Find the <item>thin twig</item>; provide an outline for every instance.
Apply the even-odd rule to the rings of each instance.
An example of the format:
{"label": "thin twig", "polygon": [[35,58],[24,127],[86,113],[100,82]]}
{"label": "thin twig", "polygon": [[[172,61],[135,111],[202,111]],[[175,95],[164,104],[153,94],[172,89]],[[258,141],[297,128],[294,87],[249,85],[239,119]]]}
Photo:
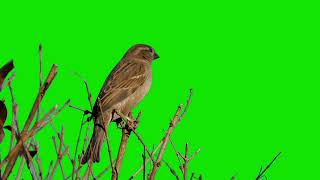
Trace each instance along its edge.
{"label": "thin twig", "polygon": [[80,78],[84,83],[85,84],[88,96],[88,100],[90,105],[91,111],[93,110],[92,98],[92,94],[91,93],[87,82],[86,79],[83,78],[80,74],[76,73],[73,73]]}
{"label": "thin twig", "polygon": [[178,119],[177,122],[178,123],[183,119],[186,113],[189,108],[190,102],[191,104],[191,99],[193,94],[193,90],[191,88],[189,91],[189,98],[187,100],[186,105],[183,112]]}
{"label": "thin twig", "polygon": [[146,149],[144,146],[144,151],[142,156],[143,158],[143,167],[144,165],[143,172],[143,180],[146,180]]}
{"label": "thin twig", "polygon": [[281,154],[281,152],[279,152],[269,164],[262,170],[262,168],[261,168],[259,173],[257,177],[256,176],[256,180],[258,180],[263,179],[261,178],[265,176],[264,175],[266,172],[276,160]]}
{"label": "thin twig", "polygon": [[161,164],[162,158],[168,142],[170,135],[171,134],[173,130],[176,125],[177,120],[182,108],[182,105],[180,105],[177,110],[172,121],[170,123],[169,128],[163,142],[160,152],[156,161],[153,165],[153,168],[150,174],[148,179],[149,179],[153,180],[157,172],[157,171]]}
{"label": "thin twig", "polygon": [[25,163],[25,159],[23,158],[22,157],[21,161],[18,172],[16,176],[16,180],[20,180],[20,177]]}
{"label": "thin twig", "polygon": [[[146,164],[150,161],[150,156],[146,161],[146,163],[141,165],[141,167],[128,179],[133,179],[145,168]],[[163,141],[161,141],[158,145],[153,151],[151,154],[152,154],[152,156],[155,154],[162,145],[163,143]]]}
{"label": "thin twig", "polygon": [[190,89],[190,91],[189,98],[188,98],[186,106],[182,114],[179,116],[180,113],[182,108],[182,105],[178,106],[178,108],[174,116],[174,117],[170,123],[169,128],[165,137],[159,154],[156,162],[154,163],[153,168],[148,178],[149,180],[153,180],[158,170],[161,165],[162,158],[165,150],[168,143],[169,138],[173,130],[177,124],[178,123],[180,122],[186,113],[190,104],[192,95],[192,89]]}
{"label": "thin twig", "polygon": [[194,172],[193,172],[190,178],[190,180],[192,180],[194,178],[195,174]]}
{"label": "thin twig", "polygon": [[[83,115],[80,128],[79,131],[78,137],[77,140],[76,147],[73,160],[73,164],[72,175],[72,180],[73,180],[75,171],[76,164],[76,160],[78,148],[80,140],[81,132],[82,132],[82,128],[84,123],[83,123],[85,118],[85,114],[83,114]],[[81,166],[81,163],[79,163],[80,165],[78,166]]]}
{"label": "thin twig", "polygon": [[105,127],[105,138],[107,143],[108,151],[109,159],[112,170],[113,177],[114,175],[115,177],[117,172],[113,163],[112,153],[111,151],[110,142],[108,136],[108,129],[110,122],[108,121],[107,123],[104,118],[104,114],[101,107],[102,107],[101,101],[99,97],[98,99],[99,107],[100,107],[100,111],[102,118],[103,122],[106,124]]}
{"label": "thin twig", "polygon": [[[39,92],[40,92],[42,84],[42,47],[40,43],[39,48],[39,62],[40,60],[39,67],[40,67],[39,72]],[[39,120],[40,116],[40,104],[39,107],[37,110],[36,118],[36,122]]]}
{"label": "thin twig", "polygon": [[192,157],[189,157],[189,161],[193,159],[198,153],[201,153],[199,152],[203,149],[201,148],[199,148],[196,152],[195,151],[193,155],[190,156]]}
{"label": "thin twig", "polygon": [[27,165],[33,179],[37,179],[38,175],[37,174],[33,163],[33,159],[30,154],[29,151],[30,141],[27,146],[28,147],[23,146],[25,155],[24,158],[26,158],[27,161]]}
{"label": "thin twig", "polygon": [[48,170],[48,172],[45,179],[49,179],[51,170],[52,170],[53,165],[53,161],[51,159],[50,164]]}
{"label": "thin twig", "polygon": [[187,142],[185,149],[185,154],[184,158],[185,160],[183,168],[183,174],[184,180],[188,180],[187,179],[188,173],[187,175],[188,171],[189,156],[188,153],[189,155],[189,146]]}
{"label": "thin twig", "polygon": [[136,131],[135,129],[131,129],[137,137],[138,139],[144,147],[144,148],[147,152],[152,162],[155,163],[155,159],[154,161],[153,157],[151,153],[144,142],[143,141],[141,137]]}
{"label": "thin twig", "polygon": [[116,173],[112,175],[112,180],[117,180],[118,178],[118,177],[122,163],[123,158],[124,156],[128,141],[130,135],[130,131],[128,129],[124,128],[123,130],[122,128],[122,134],[121,141],[118,152],[115,169],[116,169]]}
{"label": "thin twig", "polygon": [[163,160],[163,161],[169,169],[172,175],[178,180],[179,180],[179,177],[176,172],[169,164],[168,162],[167,164],[167,162]]}
{"label": "thin twig", "polygon": [[26,134],[33,119],[36,112],[39,107],[42,100],[46,92],[46,91],[49,87],[55,77],[57,73],[57,66],[55,65],[53,65],[47,78],[45,82],[42,86],[34,104],[26,122],[22,132],[22,135],[24,135]]}
{"label": "thin twig", "polygon": [[59,164],[63,177],[64,180],[65,178],[65,173],[61,162],[63,157],[69,150],[68,146],[64,151],[62,151],[64,142],[64,126],[62,126],[61,132],[62,133],[58,134],[59,140],[60,138],[60,142],[59,149],[57,146],[55,137],[53,137],[53,140],[57,156],[57,160],[54,166],[54,168],[51,174],[51,178],[54,177],[54,174],[58,165]]}
{"label": "thin twig", "polygon": [[92,170],[92,165],[91,160],[89,160],[87,169],[83,178],[81,179],[84,180],[88,180],[91,172]]}
{"label": "thin twig", "polygon": [[179,162],[179,168],[182,172],[183,175],[183,164],[181,160],[181,158],[184,158],[181,154],[176,148],[170,136],[169,139],[169,140],[174,150],[176,155]]}
{"label": "thin twig", "polygon": [[42,169],[41,160],[39,157],[39,155],[37,155],[36,161],[38,166],[39,174],[40,179],[44,178],[43,177],[43,173]]}
{"label": "thin twig", "polygon": [[[112,169],[111,165],[107,167],[102,171],[102,172],[95,177],[97,179],[103,176],[105,173],[111,169]],[[117,160],[113,160],[113,165],[116,161]]]}
{"label": "thin twig", "polygon": [[[86,135],[85,136],[83,145],[82,149],[81,153],[82,151],[82,155],[81,156],[85,155],[84,154],[85,147],[87,147],[87,143],[89,139],[89,134],[90,126],[87,126],[86,131]],[[81,158],[82,160],[82,157]]]}
{"label": "thin twig", "polygon": [[17,121],[17,111],[18,107],[15,101],[15,100],[11,83],[12,83],[13,78],[15,77],[15,73],[13,73],[10,78],[9,78],[7,83],[8,85],[11,97],[12,105],[12,128],[11,133],[10,150],[14,149],[13,148],[14,142],[16,136],[20,137],[20,133]]}

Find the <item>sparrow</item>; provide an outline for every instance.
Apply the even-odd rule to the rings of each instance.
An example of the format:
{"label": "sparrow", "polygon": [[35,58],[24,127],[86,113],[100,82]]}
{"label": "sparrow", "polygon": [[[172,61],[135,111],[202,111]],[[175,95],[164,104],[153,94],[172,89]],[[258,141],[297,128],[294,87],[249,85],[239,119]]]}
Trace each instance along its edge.
{"label": "sparrow", "polygon": [[151,65],[154,60],[159,58],[159,56],[151,46],[143,44],[137,44],[128,49],[128,50],[118,64],[113,69],[105,81],[103,86],[94,105],[91,117],[94,122],[94,130],[88,147],[81,161],[82,164],[86,164],[90,158],[92,162],[100,162],[100,153],[102,145],[103,144],[106,130],[104,128],[106,124],[112,121],[116,121],[120,118],[115,111],[121,112],[124,115],[128,115],[131,111],[144,97],[148,92],[150,88],[152,80],[152,70]]}

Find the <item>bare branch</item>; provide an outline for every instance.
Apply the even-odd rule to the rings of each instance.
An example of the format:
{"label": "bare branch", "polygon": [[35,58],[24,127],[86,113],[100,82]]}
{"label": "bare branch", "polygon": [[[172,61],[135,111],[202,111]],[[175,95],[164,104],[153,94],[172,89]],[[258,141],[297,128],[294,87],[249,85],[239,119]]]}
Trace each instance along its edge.
{"label": "bare branch", "polygon": [[141,137],[136,131],[135,129],[131,129],[137,137],[141,143],[144,147],[144,148],[147,152],[152,162],[155,163],[155,159],[154,161],[152,154],[149,150],[146,145],[143,141]]}
{"label": "bare branch", "polygon": [[168,130],[163,142],[160,152],[156,161],[154,164],[152,171],[149,175],[149,179],[153,180],[157,171],[161,164],[162,158],[168,142],[170,135],[171,134],[173,130],[176,125],[178,118],[179,115],[181,111],[182,107],[182,105],[180,105],[177,110],[172,121],[171,121],[169,126],[169,130]]}
{"label": "bare branch", "polygon": [[112,176],[118,176],[116,175],[117,171],[118,170],[116,170],[112,160],[113,160],[112,155],[110,144],[108,136],[108,129],[110,122],[108,121],[107,123],[104,118],[104,114],[101,107],[102,107],[101,101],[99,97],[98,99],[99,107],[100,107],[100,111],[102,118],[103,122],[106,123],[105,128],[105,138],[107,143],[108,151],[109,159],[112,170]]}
{"label": "bare branch", "polygon": [[[39,48],[39,62],[40,60],[39,67],[40,65],[39,74],[39,92],[41,91],[42,81],[42,73],[43,75],[42,70],[42,47],[40,43]],[[40,101],[39,103],[39,108],[37,110],[36,118],[36,122],[39,120],[40,116]]]}
{"label": "bare branch", "polygon": [[153,180],[158,170],[161,165],[162,158],[165,150],[168,143],[169,138],[173,130],[176,126],[182,119],[186,113],[188,109],[189,105],[191,101],[192,93],[192,89],[190,89],[190,91],[189,98],[188,98],[186,106],[183,112],[179,117],[179,115],[182,109],[182,105],[179,105],[174,117],[170,123],[169,128],[165,137],[159,154],[157,160],[155,164],[154,162],[153,168],[150,174],[149,175],[149,180]]}
{"label": "bare branch", "polygon": [[118,177],[122,163],[123,158],[125,153],[126,148],[130,134],[130,131],[128,129],[124,128],[123,130],[122,128],[122,136],[121,141],[118,152],[116,163],[116,173],[112,175],[112,180],[117,180],[118,178]]}
{"label": "bare branch", "polygon": [[86,79],[83,78],[80,74],[76,73],[73,73],[80,78],[84,83],[85,84],[88,96],[88,100],[90,105],[91,111],[93,110],[92,97],[92,95],[87,82]]}
{"label": "bare branch", "polygon": [[[109,166],[102,171],[101,173],[96,176],[96,180],[97,179],[101,177],[108,171],[113,168],[110,166],[112,165]],[[113,165],[116,161],[117,160],[113,160]]]}
{"label": "bare branch", "polygon": [[[81,122],[81,124],[78,135],[76,147],[73,160],[73,164],[72,175],[72,179],[74,179],[74,175],[76,166],[76,160],[78,148],[80,140],[80,138],[84,122],[85,115],[83,115]],[[79,163],[79,166],[81,166],[81,163]]]}
{"label": "bare branch", "polygon": [[187,142],[185,149],[185,154],[184,158],[185,160],[183,168],[183,172],[184,180],[187,180],[188,173],[187,175],[188,172],[188,170],[189,156],[188,158],[189,154],[188,156],[189,152],[189,146]]}
{"label": "bare branch", "polygon": [[14,142],[16,136],[20,137],[20,132],[17,121],[18,118],[17,117],[18,107],[15,101],[15,100],[12,87],[11,85],[12,81],[15,76],[15,73],[13,73],[11,77],[8,80],[8,85],[11,97],[12,105],[12,129],[11,133],[10,150],[14,149],[13,148]]}
{"label": "bare branch", "polygon": [[20,180],[20,177],[25,163],[25,159],[23,158],[22,157],[21,161],[18,172],[16,176],[16,180]]}
{"label": "bare branch", "polygon": [[177,150],[170,136],[169,139],[169,140],[174,150],[176,155],[179,162],[179,169],[183,172],[181,173],[185,173],[183,171],[183,164],[180,158],[184,159],[184,158],[181,153]]}
{"label": "bare branch", "polygon": [[201,153],[199,152],[203,149],[201,148],[199,148],[190,158],[189,156],[189,161],[193,159],[198,153]]}
{"label": "bare branch", "polygon": [[53,65],[47,78],[45,82],[42,86],[34,104],[26,122],[22,132],[22,135],[25,135],[28,131],[30,125],[34,117],[36,112],[39,107],[42,100],[47,90],[51,84],[55,77],[57,73],[57,66],[55,65]]}
{"label": "bare branch", "polygon": [[[146,160],[145,164],[142,164],[140,168],[130,177],[130,179],[134,179],[145,167],[147,163],[151,160],[150,157]],[[158,150],[161,146],[162,146],[163,142],[162,140],[151,154],[152,154],[152,157]]]}
{"label": "bare branch", "polygon": [[168,162],[167,164],[167,162],[163,160],[163,161],[169,169],[172,175],[175,176],[176,179],[179,180],[179,177],[175,171],[169,164]]}
{"label": "bare branch", "polygon": [[87,169],[85,174],[83,178],[82,179],[82,180],[86,180],[89,179],[90,174],[92,170],[92,165],[91,160],[89,160]]}
{"label": "bare branch", "polygon": [[264,175],[266,172],[276,160],[281,154],[281,152],[279,152],[274,158],[263,170],[261,169],[257,177],[256,176],[256,180],[258,180],[262,179],[263,176],[264,178]]}

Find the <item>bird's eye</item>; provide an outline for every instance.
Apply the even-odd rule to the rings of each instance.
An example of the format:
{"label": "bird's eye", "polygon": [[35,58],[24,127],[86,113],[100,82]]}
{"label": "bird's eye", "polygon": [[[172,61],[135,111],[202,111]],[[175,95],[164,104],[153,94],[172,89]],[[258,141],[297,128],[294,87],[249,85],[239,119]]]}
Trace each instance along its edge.
{"label": "bird's eye", "polygon": [[153,49],[151,48],[148,49],[150,50],[148,51],[153,52]]}

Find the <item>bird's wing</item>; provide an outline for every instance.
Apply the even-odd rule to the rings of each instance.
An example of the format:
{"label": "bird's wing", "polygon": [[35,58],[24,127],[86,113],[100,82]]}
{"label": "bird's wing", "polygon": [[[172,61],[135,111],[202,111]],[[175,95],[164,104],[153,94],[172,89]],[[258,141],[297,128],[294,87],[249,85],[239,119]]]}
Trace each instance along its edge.
{"label": "bird's wing", "polygon": [[[146,69],[143,63],[139,63],[129,62],[125,62],[116,66],[115,68],[109,76],[103,87],[100,92],[99,96],[103,110],[107,110],[116,104],[121,102],[131,95],[146,81],[147,77]],[[96,102],[95,106],[94,111],[100,110]]]}

